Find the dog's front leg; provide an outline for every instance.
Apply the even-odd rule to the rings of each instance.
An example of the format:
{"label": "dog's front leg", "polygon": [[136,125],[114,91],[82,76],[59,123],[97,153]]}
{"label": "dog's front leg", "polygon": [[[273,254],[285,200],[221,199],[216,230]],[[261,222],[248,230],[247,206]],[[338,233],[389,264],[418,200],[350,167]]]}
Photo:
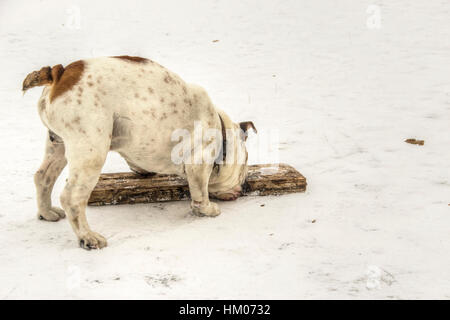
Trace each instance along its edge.
{"label": "dog's front leg", "polygon": [[65,153],[65,149],[63,141],[58,137],[49,132],[47,139],[44,159],[40,167],[34,176],[37,195],[38,214],[37,215],[39,219],[49,221],[57,221],[61,218],[65,218],[65,212],[61,209],[56,207],[52,207],[51,198],[53,187],[59,175],[67,163],[64,153]]}
{"label": "dog's front leg", "polygon": [[80,247],[88,250],[102,248],[107,245],[106,239],[99,234],[91,230],[88,224],[85,213],[88,200],[91,193],[97,182],[106,157],[107,150],[100,152],[92,147],[86,146],[72,146],[66,143],[67,153],[67,157],[69,164],[69,177],[65,187],[61,195],[61,203],[66,213],[74,231],[77,235]]}
{"label": "dog's front leg", "polygon": [[191,165],[185,165],[185,169],[186,175],[188,181],[191,198],[191,207],[194,213],[197,214],[209,216],[216,216],[220,214],[219,206],[215,203],[209,201],[208,185],[213,166],[212,165],[204,164],[195,165],[189,164]]}

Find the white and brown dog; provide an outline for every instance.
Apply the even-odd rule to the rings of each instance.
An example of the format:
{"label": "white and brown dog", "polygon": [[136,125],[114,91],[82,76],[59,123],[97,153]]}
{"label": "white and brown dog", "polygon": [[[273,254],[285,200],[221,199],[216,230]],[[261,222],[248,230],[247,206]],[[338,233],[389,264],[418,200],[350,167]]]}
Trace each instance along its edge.
{"label": "white and brown dog", "polygon": [[[105,247],[107,242],[104,237],[90,229],[86,218],[85,211],[89,196],[96,184],[107,155],[110,150],[118,152],[127,162],[132,170],[141,173],[155,172],[169,174],[177,174],[187,178],[192,199],[191,206],[195,213],[214,217],[220,213],[218,205],[209,201],[209,194],[224,201],[238,198],[247,173],[247,153],[244,142],[248,128],[255,129],[252,122],[233,123],[225,113],[214,106],[204,89],[198,86],[185,83],[180,77],[153,61],[138,57],[118,56],[77,61],[65,67],[58,65],[30,73],[23,82],[23,90],[42,85],[46,86],[38,103],[38,111],[42,121],[49,131],[44,160],[35,177],[39,218],[48,221],[56,221],[67,215],[82,248],[88,249]],[[63,209],[51,206],[51,194],[55,181],[68,162],[69,168],[69,177],[60,198]],[[173,133],[179,129],[190,134],[194,143],[188,142],[188,153],[180,154],[182,161],[174,161],[174,148],[178,143]],[[195,137],[195,127],[199,124],[204,128],[212,128],[222,134],[210,135],[208,139]],[[210,151],[210,144],[221,145],[219,154]],[[206,150],[214,161],[195,161],[204,158]],[[245,155],[242,162],[236,156],[229,160],[230,153]],[[203,148],[193,148],[197,140]]]}

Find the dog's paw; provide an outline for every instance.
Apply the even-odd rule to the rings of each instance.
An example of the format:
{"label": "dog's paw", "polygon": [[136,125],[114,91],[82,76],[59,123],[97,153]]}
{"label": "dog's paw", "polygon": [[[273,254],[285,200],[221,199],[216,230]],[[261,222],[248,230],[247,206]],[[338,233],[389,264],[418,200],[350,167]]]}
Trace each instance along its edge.
{"label": "dog's paw", "polygon": [[235,200],[241,196],[242,194],[242,188],[241,186],[237,186],[225,192],[220,192],[210,193],[210,196],[212,196],[217,199],[224,201],[231,201]]}
{"label": "dog's paw", "polygon": [[213,217],[217,216],[221,213],[220,210],[219,206],[215,203],[213,202],[209,202],[206,206],[201,204],[201,203],[194,201],[192,201],[191,206],[193,213],[197,215],[204,216],[208,216]]}
{"label": "dog's paw", "polygon": [[88,250],[95,249],[99,249],[103,248],[107,246],[107,242],[105,238],[101,235],[95,232],[91,231],[89,231],[79,237],[79,244],[81,248]]}
{"label": "dog's paw", "polygon": [[225,201],[233,201],[240,197],[240,193],[230,193],[232,192],[228,193],[215,194],[214,197],[220,200]]}
{"label": "dog's paw", "polygon": [[42,211],[38,212],[37,217],[38,215],[38,219],[42,220],[55,222],[63,218],[65,218],[65,212],[61,208],[55,207],[51,207],[51,209],[49,209],[46,211]]}

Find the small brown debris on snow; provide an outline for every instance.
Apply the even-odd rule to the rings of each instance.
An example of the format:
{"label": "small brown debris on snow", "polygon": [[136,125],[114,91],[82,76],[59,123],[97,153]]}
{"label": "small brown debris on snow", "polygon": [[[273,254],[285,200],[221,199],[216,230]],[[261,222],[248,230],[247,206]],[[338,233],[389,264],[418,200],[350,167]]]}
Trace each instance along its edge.
{"label": "small brown debris on snow", "polygon": [[219,40],[214,40],[211,42],[215,43],[220,41]]}
{"label": "small brown debris on snow", "polygon": [[311,223],[315,223],[316,221],[316,219],[313,219],[311,222]]}
{"label": "small brown debris on snow", "polygon": [[423,145],[424,145],[424,140],[418,140],[411,138],[410,139],[406,139],[405,142],[410,144]]}

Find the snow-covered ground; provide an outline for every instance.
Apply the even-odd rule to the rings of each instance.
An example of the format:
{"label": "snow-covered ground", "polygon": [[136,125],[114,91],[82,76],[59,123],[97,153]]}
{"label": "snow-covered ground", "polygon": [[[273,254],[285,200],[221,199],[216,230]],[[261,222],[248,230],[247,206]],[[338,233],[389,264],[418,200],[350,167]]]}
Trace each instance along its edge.
{"label": "snow-covered ground", "polygon": [[[450,3],[446,0],[243,1],[175,1],[20,1],[0,1],[0,123],[1,127],[0,240],[0,299],[33,298],[194,298],[270,298],[305,299],[322,298],[367,299],[450,298]],[[37,114],[36,103],[41,90],[35,88],[22,97],[21,84],[25,75],[45,65],[66,64],[81,58],[125,54],[151,57],[187,80],[205,86],[216,105],[227,111],[234,121],[252,120],[260,132],[279,130],[279,160],[292,165],[308,178],[308,192],[277,197],[246,197],[234,202],[221,203],[222,215],[216,218],[202,218],[190,215],[188,202],[88,208],[90,227],[108,237],[108,248],[98,251],[81,250],[66,219],[54,224],[37,220],[33,175],[42,160],[46,131]],[[104,171],[127,171],[125,163],[115,154],[109,156]],[[65,170],[57,183],[53,197],[56,204],[67,174]],[[425,139],[425,146],[406,144],[405,138]]]}

